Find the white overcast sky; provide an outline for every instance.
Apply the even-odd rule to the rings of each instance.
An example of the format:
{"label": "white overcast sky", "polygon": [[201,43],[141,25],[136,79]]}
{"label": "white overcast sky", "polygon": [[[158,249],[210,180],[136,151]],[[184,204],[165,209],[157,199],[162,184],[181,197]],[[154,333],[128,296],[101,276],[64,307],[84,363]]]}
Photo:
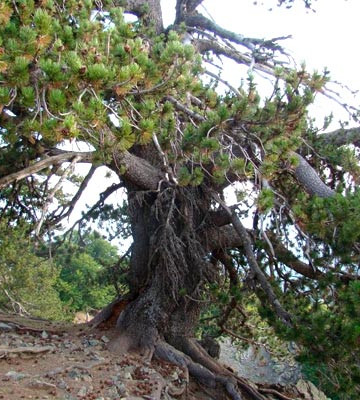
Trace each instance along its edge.
{"label": "white overcast sky", "polygon": [[[210,0],[205,0],[199,8],[200,12],[204,14],[209,13],[216,23],[225,28],[248,37],[269,38],[292,35],[292,38],[282,42],[283,47],[289,52],[299,65],[304,61],[310,71],[316,70],[320,72],[326,67],[330,70],[332,79],[346,85],[353,91],[360,90],[360,48],[359,44],[360,36],[360,0],[317,0],[313,1],[316,12],[306,10],[302,0],[295,0],[294,8],[277,7],[277,0]],[[312,111],[314,117],[318,116],[320,121],[333,110],[334,118],[333,130],[337,128],[336,122],[340,119],[345,121],[348,116],[344,111],[333,102],[319,98],[318,104]],[[174,17],[176,0],[161,0],[164,12],[164,25],[172,24]],[[349,92],[342,92],[346,101],[356,107],[360,107],[360,97],[351,96]],[[232,76],[234,86],[242,79],[234,68],[225,72],[226,76]],[[339,86],[334,89],[340,91]]]}

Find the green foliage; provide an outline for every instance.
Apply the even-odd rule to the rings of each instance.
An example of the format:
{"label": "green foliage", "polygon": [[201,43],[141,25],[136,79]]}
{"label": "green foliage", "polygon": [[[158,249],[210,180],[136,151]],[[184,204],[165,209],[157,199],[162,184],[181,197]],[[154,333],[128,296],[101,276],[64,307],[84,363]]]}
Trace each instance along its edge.
{"label": "green foliage", "polygon": [[288,332],[288,337],[302,345],[300,354],[297,359],[302,363],[305,375],[333,399],[351,400],[358,397],[360,390],[360,375],[358,366],[360,359],[359,343],[360,335],[360,283],[355,281],[337,288],[337,297],[335,298],[331,295],[331,291],[336,289],[330,281],[323,289],[317,288],[318,300],[299,308],[296,304],[298,320],[297,327],[292,331]]}
{"label": "green foliage", "polygon": [[100,309],[112,301],[116,294],[116,285],[118,277],[113,279],[112,270],[118,259],[117,253],[117,249],[109,243],[102,239],[100,235],[95,232],[81,237],[76,235],[72,241],[63,243],[58,249],[54,259],[56,265],[59,271],[59,278],[57,285],[61,301],[72,311],[82,311],[90,309]]}
{"label": "green foliage", "polygon": [[273,192],[272,190],[267,188],[263,188],[260,193],[257,200],[258,209],[263,213],[265,213],[269,211],[274,205],[274,201],[275,197]]}
{"label": "green foliage", "polygon": [[300,209],[308,230],[332,246],[335,255],[341,257],[343,262],[348,263],[351,261],[352,248],[353,244],[359,241],[360,237],[360,192],[356,191],[345,196],[338,194],[330,198],[319,198],[315,197],[306,203],[304,201]]}
{"label": "green foliage", "polygon": [[15,228],[10,225],[4,219],[0,223],[0,308],[4,310],[19,312],[25,310],[32,315],[44,318],[60,320],[68,318],[56,290],[56,285],[58,278],[58,272],[52,262],[43,257],[36,255],[34,242],[28,236],[29,225],[21,225]]}

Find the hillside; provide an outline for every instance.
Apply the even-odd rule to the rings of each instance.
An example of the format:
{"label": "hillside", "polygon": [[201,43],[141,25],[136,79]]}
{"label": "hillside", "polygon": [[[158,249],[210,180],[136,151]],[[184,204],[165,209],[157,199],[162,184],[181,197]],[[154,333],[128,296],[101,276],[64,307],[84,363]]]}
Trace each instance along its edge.
{"label": "hillside", "polygon": [[[76,325],[55,323],[44,320],[0,313],[0,399],[47,399],[70,400],[80,399],[113,400],[126,399],[130,400],[143,399],[198,399],[202,400],[222,399],[223,394],[215,388],[210,390],[191,380],[179,367],[154,359],[149,363],[145,362],[135,354],[119,357],[112,355],[107,349],[107,344],[115,333],[113,329],[105,326],[94,329],[85,324]],[[240,376],[245,400],[255,398],[251,393],[252,387],[262,394],[262,399],[279,399],[284,400],[297,399],[322,400],[327,399],[313,385],[301,380],[295,385],[286,387],[278,384],[253,383]]]}

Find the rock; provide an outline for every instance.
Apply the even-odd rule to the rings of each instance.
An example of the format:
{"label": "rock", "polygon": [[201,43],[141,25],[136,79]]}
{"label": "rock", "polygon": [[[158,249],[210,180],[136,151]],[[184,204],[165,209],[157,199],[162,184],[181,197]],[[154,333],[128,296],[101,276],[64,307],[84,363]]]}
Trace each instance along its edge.
{"label": "rock", "polygon": [[66,392],[63,396],[62,400],[77,400],[77,398],[72,396],[71,394],[67,393]]}
{"label": "rock", "polygon": [[9,371],[4,375],[7,377],[13,380],[18,381],[28,376],[28,375],[23,373],[19,373],[15,371]]}
{"label": "rock", "polygon": [[225,339],[221,344],[221,350],[220,361],[227,365],[231,366],[240,376],[253,381],[256,383],[279,384],[283,386],[294,385],[301,377],[301,367],[295,362],[280,362],[272,358],[271,354],[263,347],[258,348],[252,345],[249,346],[246,351],[241,351],[233,345],[229,339]]}
{"label": "rock", "polygon": [[57,384],[57,386],[59,389],[66,390],[68,388],[68,384],[62,379],[60,379]]}
{"label": "rock", "polygon": [[96,361],[105,361],[105,358],[98,354],[99,353],[94,352],[90,352],[89,355],[91,360]]}
{"label": "rock", "polygon": [[49,334],[44,330],[43,332],[42,330],[41,337],[44,339],[48,339],[49,338]]}
{"label": "rock", "polygon": [[111,340],[106,336],[104,334],[101,338],[101,340],[105,343],[107,343]]}
{"label": "rock", "polygon": [[116,386],[113,386],[108,389],[107,388],[106,395],[107,396],[111,399],[117,399],[119,397],[119,393]]}
{"label": "rock", "polygon": [[127,392],[125,384],[122,382],[116,382],[115,384],[118,392],[119,394],[119,395],[123,396],[127,395]]}
{"label": "rock", "polygon": [[27,386],[33,389],[56,389],[56,387],[55,385],[48,382],[35,379],[30,381]]}
{"label": "rock", "polygon": [[95,339],[89,339],[88,341],[88,345],[91,346],[96,346],[100,344],[100,341]]}
{"label": "rock", "polygon": [[75,368],[71,369],[68,373],[68,376],[72,379],[76,380],[80,380],[82,374],[76,369]]}
{"label": "rock", "polygon": [[7,324],[2,322],[0,322],[0,331],[11,331],[15,329],[16,328],[12,325]]}
{"label": "rock", "polygon": [[296,387],[299,393],[302,397],[305,400],[332,400],[328,398],[327,398],[325,394],[318,389],[317,389],[313,383],[301,379],[297,382]]}
{"label": "rock", "polygon": [[88,391],[87,387],[86,386],[82,386],[77,393],[77,396],[81,397],[85,397],[87,395]]}

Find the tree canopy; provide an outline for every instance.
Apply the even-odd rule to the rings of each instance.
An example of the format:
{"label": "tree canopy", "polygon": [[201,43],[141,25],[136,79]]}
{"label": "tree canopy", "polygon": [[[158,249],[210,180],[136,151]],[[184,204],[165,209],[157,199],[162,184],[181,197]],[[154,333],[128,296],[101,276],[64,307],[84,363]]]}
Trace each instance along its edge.
{"label": "tree canopy", "polygon": [[[80,229],[93,216],[116,221],[119,235],[132,236],[126,280],[128,287],[95,320],[101,321],[118,312],[118,336],[109,346],[115,354],[135,348],[147,358],[153,355],[181,365],[197,378],[211,385],[222,385],[232,399],[240,399],[242,390],[257,400],[265,397],[239,381],[206,355],[194,337],[202,309],[215,300],[216,307],[210,308],[213,335],[235,333],[245,313],[242,307],[255,294],[260,316],[268,321],[282,337],[297,341],[302,349],[301,355],[310,367],[320,364],[332,382],[332,392],[346,387],[350,397],[359,392],[359,296],[360,218],[358,153],[360,128],[344,129],[324,133],[324,127],[315,127],[306,111],[318,94],[326,94],[329,72],[309,72],[304,65],[299,70],[284,62],[283,38],[257,39],[224,29],[199,11],[200,0],[176,0],[176,19],[171,27],[163,27],[160,0],[58,1],[17,0],[0,2],[0,216],[10,226],[26,226],[25,232],[38,240],[49,239],[53,246],[52,232],[64,224],[92,179],[97,168],[103,166],[117,175],[121,183],[109,185],[92,208],[85,212],[79,222]],[[77,277],[85,284],[96,276],[97,262],[113,259],[112,249],[98,255],[93,243],[93,254],[74,255],[68,266],[69,283],[72,269],[84,266],[89,276]],[[221,58],[229,58],[249,70],[239,69],[238,85],[223,80],[218,65]],[[126,204],[116,209],[105,203],[107,197],[121,189],[126,191]],[[258,89],[257,73],[265,74],[272,82],[273,92],[264,98]],[[236,192],[238,203],[229,207],[223,191],[231,186]],[[74,174],[74,166],[79,163],[91,164],[85,177]],[[67,181],[78,186],[70,196],[63,187]],[[220,82],[227,87],[225,94],[216,91]],[[125,16],[129,13],[137,18],[132,22]],[[289,7],[294,1],[279,1]],[[4,251],[0,257],[12,257]]]}

